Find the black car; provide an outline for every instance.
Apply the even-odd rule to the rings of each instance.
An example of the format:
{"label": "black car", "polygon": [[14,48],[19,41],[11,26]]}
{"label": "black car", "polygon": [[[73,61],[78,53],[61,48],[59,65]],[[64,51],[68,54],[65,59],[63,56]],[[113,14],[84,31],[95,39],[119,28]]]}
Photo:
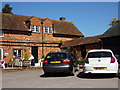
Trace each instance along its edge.
{"label": "black car", "polygon": [[74,55],[67,52],[51,52],[53,53],[48,53],[43,61],[43,70],[45,74],[47,74],[57,72],[61,72],[68,73],[72,75],[74,75],[75,71],[78,70],[79,70],[79,63],[78,65],[77,60],[75,56]]}

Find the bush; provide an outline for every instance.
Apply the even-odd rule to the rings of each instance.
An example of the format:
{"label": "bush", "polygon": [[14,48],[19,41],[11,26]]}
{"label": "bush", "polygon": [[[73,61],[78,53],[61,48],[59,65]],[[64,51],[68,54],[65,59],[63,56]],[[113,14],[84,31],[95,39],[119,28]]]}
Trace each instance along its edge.
{"label": "bush", "polygon": [[78,58],[77,61],[78,64],[82,65],[84,61],[84,59],[82,58]]}
{"label": "bush", "polygon": [[9,62],[13,62],[13,59],[11,55],[10,58]]}
{"label": "bush", "polygon": [[29,56],[27,51],[24,56],[24,60],[28,61],[29,60]]}

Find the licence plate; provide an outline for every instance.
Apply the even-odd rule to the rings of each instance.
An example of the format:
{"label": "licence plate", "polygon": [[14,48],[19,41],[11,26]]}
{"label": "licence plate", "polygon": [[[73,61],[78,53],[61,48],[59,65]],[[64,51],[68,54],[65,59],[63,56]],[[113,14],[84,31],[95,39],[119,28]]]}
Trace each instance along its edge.
{"label": "licence plate", "polygon": [[106,70],[106,67],[94,67],[94,70]]}
{"label": "licence plate", "polygon": [[61,61],[51,61],[51,63],[61,63]]}

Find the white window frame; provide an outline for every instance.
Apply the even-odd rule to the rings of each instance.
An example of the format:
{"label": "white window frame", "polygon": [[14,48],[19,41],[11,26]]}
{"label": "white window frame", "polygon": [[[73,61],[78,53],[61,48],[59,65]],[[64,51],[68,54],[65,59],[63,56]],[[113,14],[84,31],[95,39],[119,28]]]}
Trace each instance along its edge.
{"label": "white window frame", "polygon": [[19,53],[18,51],[20,50],[21,52],[20,57],[22,57],[22,49],[13,49],[13,56],[15,51],[17,56]]}
{"label": "white window frame", "polygon": [[[53,34],[53,28],[51,27],[44,27],[44,33],[47,34]],[[46,31],[46,29],[47,29],[47,30]]]}
{"label": "white window frame", "polygon": [[4,49],[0,48],[1,52],[1,53],[0,57],[1,55],[0,60],[4,59],[3,58],[3,50]]}
{"label": "white window frame", "polygon": [[36,25],[30,25],[30,29],[31,31],[36,33],[40,33],[40,26]]}
{"label": "white window frame", "polygon": [[0,37],[4,37],[4,32],[0,31]]}

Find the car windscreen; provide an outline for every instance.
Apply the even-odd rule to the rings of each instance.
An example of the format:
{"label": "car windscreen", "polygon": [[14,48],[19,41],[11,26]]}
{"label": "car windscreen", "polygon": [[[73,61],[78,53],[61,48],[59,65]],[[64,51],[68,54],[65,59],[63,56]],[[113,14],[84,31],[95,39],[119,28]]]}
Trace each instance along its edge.
{"label": "car windscreen", "polygon": [[66,53],[51,53],[47,55],[45,59],[47,60],[56,59],[66,59]]}
{"label": "car windscreen", "polygon": [[92,52],[88,53],[87,59],[88,58],[94,58],[107,57],[112,57],[112,56],[111,52]]}

